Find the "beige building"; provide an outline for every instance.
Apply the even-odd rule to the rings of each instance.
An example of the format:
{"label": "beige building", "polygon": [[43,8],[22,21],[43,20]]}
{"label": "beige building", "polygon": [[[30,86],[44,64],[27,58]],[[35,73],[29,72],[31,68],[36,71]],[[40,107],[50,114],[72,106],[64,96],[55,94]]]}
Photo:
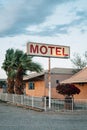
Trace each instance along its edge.
{"label": "beige building", "polygon": [[[26,83],[25,91],[26,95],[38,97],[41,97],[48,96],[49,89],[48,88],[48,81],[49,83],[48,76],[49,76],[48,71],[44,71],[40,73],[32,73],[28,76],[24,77],[25,85]],[[64,97],[56,92],[56,89],[57,83],[62,81],[66,79],[71,77],[73,75],[72,70],[73,72],[73,69],[67,68],[52,68],[51,71],[51,97],[54,98],[64,98]]]}
{"label": "beige building", "polygon": [[75,74],[71,77],[66,80],[65,80],[60,83],[71,83],[76,84],[74,85],[80,89],[80,94],[74,96],[75,99],[81,99],[82,100],[87,99],[87,67],[83,69],[82,70]]}

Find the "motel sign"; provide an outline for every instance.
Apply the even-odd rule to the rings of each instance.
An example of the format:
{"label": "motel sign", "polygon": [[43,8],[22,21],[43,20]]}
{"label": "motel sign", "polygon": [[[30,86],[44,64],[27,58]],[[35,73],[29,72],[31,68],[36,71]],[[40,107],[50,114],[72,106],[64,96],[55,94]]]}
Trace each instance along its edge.
{"label": "motel sign", "polygon": [[68,46],[52,45],[48,44],[44,44],[38,43],[31,42],[27,43],[27,54],[37,56],[51,57],[60,58],[69,58],[70,56],[70,47]]}
{"label": "motel sign", "polygon": [[49,110],[51,107],[51,80],[50,65],[50,57],[61,58],[69,58],[70,56],[70,48],[71,47],[67,46],[53,45],[45,44],[31,42],[27,43],[27,53],[28,55],[39,56],[49,57],[49,67],[48,72],[49,76],[48,80],[49,79],[48,85],[49,89]]}

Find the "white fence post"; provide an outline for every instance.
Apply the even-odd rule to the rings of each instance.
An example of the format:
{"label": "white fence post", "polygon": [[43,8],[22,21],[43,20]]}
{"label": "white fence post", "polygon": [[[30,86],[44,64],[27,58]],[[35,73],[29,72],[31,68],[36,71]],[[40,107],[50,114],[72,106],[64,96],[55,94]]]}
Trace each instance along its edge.
{"label": "white fence post", "polygon": [[5,101],[7,101],[7,92],[5,95]]}
{"label": "white fence post", "polygon": [[13,93],[12,97],[13,99],[13,103],[15,103],[14,97],[15,95]]}
{"label": "white fence post", "polygon": [[25,96],[21,95],[21,102],[22,106],[24,103],[23,100],[24,102],[24,97]]}
{"label": "white fence post", "polygon": [[1,92],[0,94],[0,100],[1,98]]}
{"label": "white fence post", "polygon": [[44,97],[44,109],[46,112],[46,97]]}
{"label": "white fence post", "polygon": [[74,105],[74,100],[72,96],[72,111],[73,113]]}
{"label": "white fence post", "polygon": [[32,95],[32,107],[34,107],[34,97]]}

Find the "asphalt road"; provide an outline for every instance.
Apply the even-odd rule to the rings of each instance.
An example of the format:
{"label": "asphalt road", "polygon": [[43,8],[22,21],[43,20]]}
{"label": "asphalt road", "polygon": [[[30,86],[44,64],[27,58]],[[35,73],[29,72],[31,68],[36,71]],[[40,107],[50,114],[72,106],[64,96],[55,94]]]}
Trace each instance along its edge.
{"label": "asphalt road", "polygon": [[67,112],[63,113],[65,112],[60,113],[48,112],[38,112],[27,109],[22,108],[15,106],[4,103],[0,103],[0,130],[87,130],[87,112],[77,112],[71,113],[73,112],[69,113]]}

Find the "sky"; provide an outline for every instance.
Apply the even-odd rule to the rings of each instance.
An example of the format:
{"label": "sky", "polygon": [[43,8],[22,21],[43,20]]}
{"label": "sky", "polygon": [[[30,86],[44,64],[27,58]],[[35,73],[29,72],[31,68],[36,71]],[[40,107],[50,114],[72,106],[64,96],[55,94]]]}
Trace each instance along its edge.
{"label": "sky", "polygon": [[[6,50],[10,48],[18,49],[22,50],[26,53],[26,46],[27,42],[35,42],[45,44],[50,44],[59,45],[70,46],[70,55],[70,59],[66,59],[52,58],[51,59],[51,68],[55,67],[72,68],[73,66],[72,62],[70,60],[73,56],[74,53],[78,53],[82,56],[87,49],[87,0],[14,0],[16,1],[8,0],[0,0],[0,78],[6,78],[6,76],[5,72],[1,67],[3,62],[5,58]],[[40,63],[44,69],[48,69],[48,58],[39,57],[35,57],[32,59],[36,62]]]}

